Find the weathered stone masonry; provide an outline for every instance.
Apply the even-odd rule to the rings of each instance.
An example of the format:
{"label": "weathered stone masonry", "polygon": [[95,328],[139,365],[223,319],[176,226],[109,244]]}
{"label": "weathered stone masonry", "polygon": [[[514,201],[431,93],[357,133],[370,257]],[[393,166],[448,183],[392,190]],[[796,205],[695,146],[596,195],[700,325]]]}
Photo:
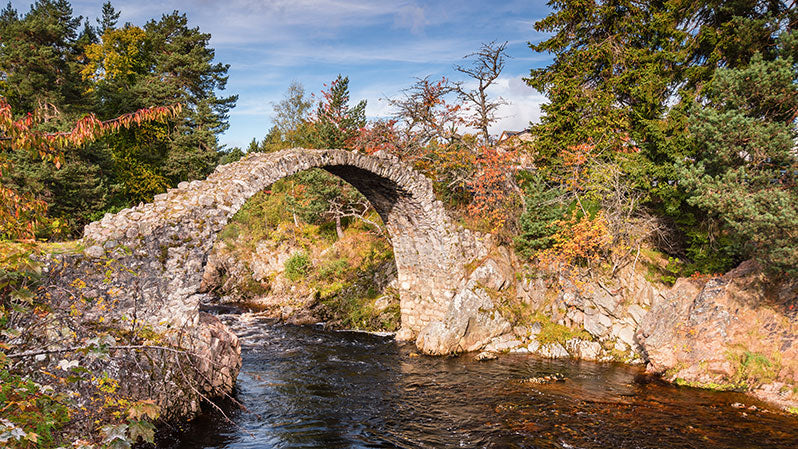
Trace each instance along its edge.
{"label": "weathered stone masonry", "polygon": [[126,209],[87,226],[84,232],[85,255],[95,260],[111,257],[127,268],[92,286],[92,295],[113,297],[114,315],[161,327],[182,327],[196,323],[198,312],[197,295],[205,262],[218,233],[248,198],[282,178],[314,167],[321,168],[344,179],[365,195],[382,218],[392,238],[399,281],[403,337],[412,338],[429,323],[443,320],[455,297],[466,284],[466,267],[469,262],[486,254],[485,246],[480,242],[484,236],[463,229],[453,224],[440,202],[435,199],[431,181],[394,157],[386,154],[368,155],[349,151],[293,149],[269,154],[253,154],[237,162],[219,167],[206,180],[181,183],[177,188],[156,196],[154,202]]}

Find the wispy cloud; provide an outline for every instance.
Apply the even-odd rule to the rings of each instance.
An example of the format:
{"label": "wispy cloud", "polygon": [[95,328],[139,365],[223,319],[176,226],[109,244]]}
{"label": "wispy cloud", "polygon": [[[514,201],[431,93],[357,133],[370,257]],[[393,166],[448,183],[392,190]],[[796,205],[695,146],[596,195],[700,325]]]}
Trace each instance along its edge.
{"label": "wispy cloud", "polygon": [[[493,130],[521,129],[539,118],[543,97],[520,80],[531,68],[542,66],[550,60],[548,55],[535,54],[527,47],[527,41],[538,42],[547,36],[534,30],[533,23],[548,13],[544,0],[508,0],[500,2],[486,2],[479,0],[206,0],[112,0],[114,7],[122,13],[121,21],[141,25],[175,9],[186,14],[190,25],[212,35],[211,44],[216,50],[217,61],[230,64],[227,94],[239,94],[238,106],[231,111],[230,128],[221,140],[228,145],[246,146],[253,137],[262,138],[269,128],[273,102],[279,101],[291,80],[301,81],[309,92],[317,92],[338,74],[350,75],[351,100],[368,99],[367,115],[381,118],[391,113],[385,97],[394,97],[417,78],[424,76],[458,78],[452,67],[483,42],[507,40],[510,56],[505,73],[491,92],[510,101],[498,114],[502,117]],[[94,19],[100,13],[103,0],[71,0],[75,13]],[[12,0],[12,4],[22,12],[29,10],[32,0]]]}

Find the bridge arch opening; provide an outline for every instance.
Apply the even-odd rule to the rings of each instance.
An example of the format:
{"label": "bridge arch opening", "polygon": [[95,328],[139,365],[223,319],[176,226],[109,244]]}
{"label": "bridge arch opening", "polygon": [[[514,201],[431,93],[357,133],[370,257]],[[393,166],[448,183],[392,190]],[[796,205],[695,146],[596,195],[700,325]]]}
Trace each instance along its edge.
{"label": "bridge arch opening", "polygon": [[[218,236],[204,268],[200,293],[211,293],[211,305],[219,297],[226,297],[257,308],[261,307],[277,316],[300,322],[311,320],[339,323],[346,327],[395,331],[399,329],[400,314],[397,272],[391,237],[383,219],[391,216],[393,207],[398,201],[395,183],[385,178],[375,178],[369,171],[340,167],[311,168],[283,178],[252,196],[230,219]],[[355,187],[347,179],[360,185]]]}

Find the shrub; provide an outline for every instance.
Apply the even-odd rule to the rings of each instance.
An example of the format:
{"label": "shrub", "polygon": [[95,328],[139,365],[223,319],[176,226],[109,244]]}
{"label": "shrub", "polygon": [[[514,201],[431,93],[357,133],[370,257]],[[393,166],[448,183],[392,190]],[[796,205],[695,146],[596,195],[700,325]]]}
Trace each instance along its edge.
{"label": "shrub", "polygon": [[290,257],[286,261],[284,265],[286,275],[290,280],[295,281],[305,277],[309,273],[312,263],[308,255],[305,251],[297,251]]}

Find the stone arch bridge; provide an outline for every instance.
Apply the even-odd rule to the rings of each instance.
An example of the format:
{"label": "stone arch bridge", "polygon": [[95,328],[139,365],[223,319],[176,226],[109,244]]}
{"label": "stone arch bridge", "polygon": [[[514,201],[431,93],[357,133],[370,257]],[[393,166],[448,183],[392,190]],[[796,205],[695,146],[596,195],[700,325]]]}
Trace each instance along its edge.
{"label": "stone arch bridge", "polygon": [[185,327],[197,322],[199,303],[198,292],[206,260],[218,233],[248,198],[282,178],[312,168],[321,168],[347,181],[368,199],[382,218],[392,239],[400,289],[402,339],[414,338],[427,328],[427,334],[418,345],[428,353],[445,353],[473,349],[475,339],[480,341],[506,329],[505,322],[494,322],[486,335],[469,336],[477,327],[474,320],[489,323],[498,319],[494,313],[479,318],[475,316],[488,311],[492,305],[485,297],[474,293],[476,281],[469,282],[468,268],[487,255],[490,236],[472,232],[455,225],[434,195],[431,181],[396,158],[386,154],[368,155],[351,151],[292,149],[268,154],[252,154],[237,162],[218,167],[206,180],[180,183],[178,187],[155,197],[153,202],[117,212],[85,227],[83,241],[85,258],[100,267],[100,260],[113,260],[120,268],[90,281],[85,293],[87,297],[106,297],[116,318],[150,324],[156,327]]}

